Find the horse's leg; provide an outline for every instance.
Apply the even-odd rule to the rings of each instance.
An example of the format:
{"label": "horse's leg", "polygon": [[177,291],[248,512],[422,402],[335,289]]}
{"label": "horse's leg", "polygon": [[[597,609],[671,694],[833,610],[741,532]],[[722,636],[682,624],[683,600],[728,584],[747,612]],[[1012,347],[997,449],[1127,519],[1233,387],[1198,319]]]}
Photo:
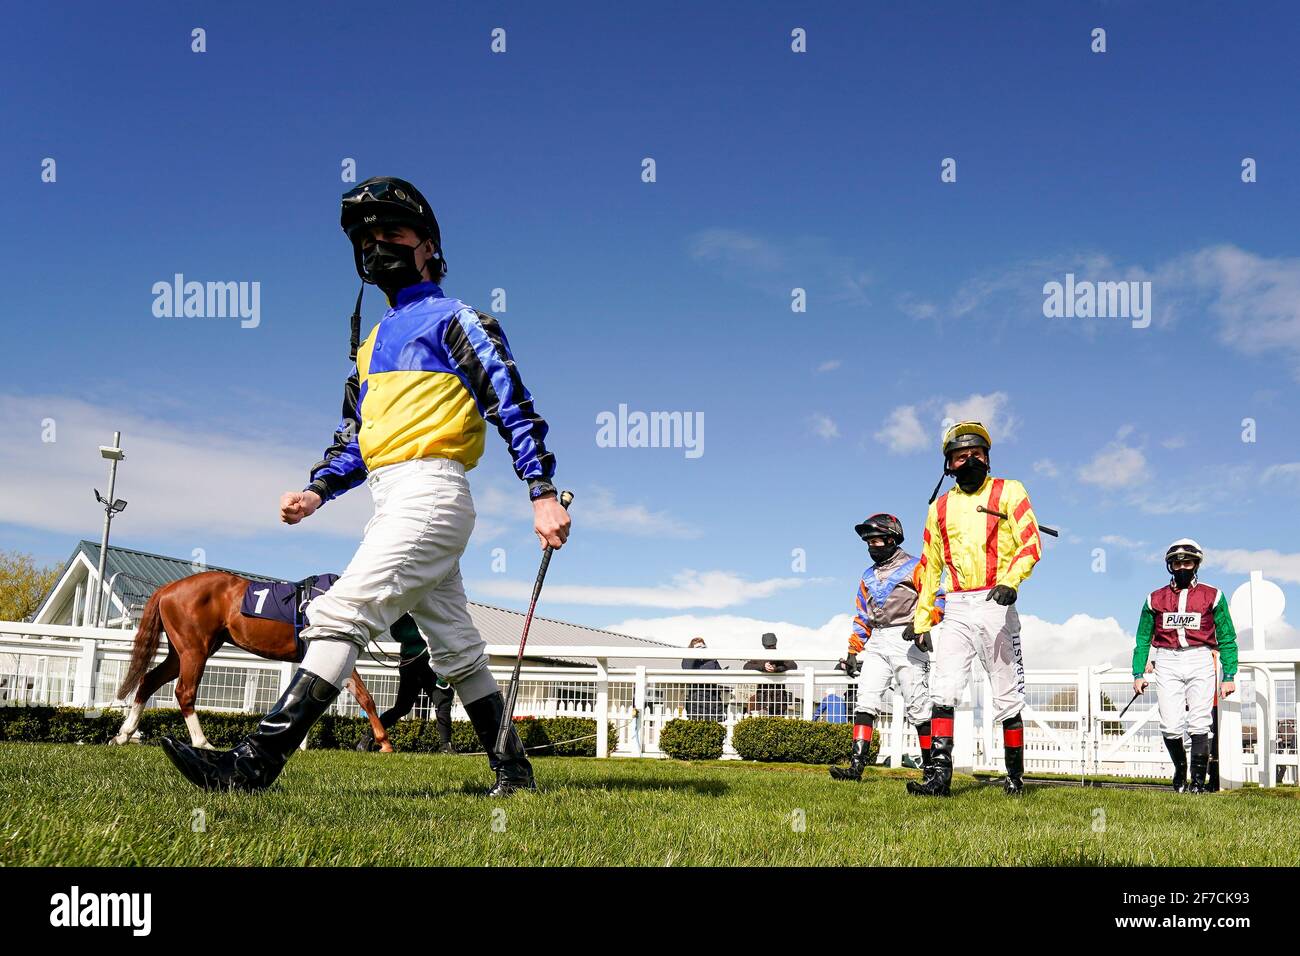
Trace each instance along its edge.
{"label": "horse's leg", "polygon": [[375,741],[380,745],[381,752],[388,753],[394,752],[394,748],[380,719],[375,704],[358,671],[354,669],[349,679],[344,683],[368,718]]}
{"label": "horse's leg", "polygon": [[199,749],[216,750],[207,740],[201,728],[194,706],[197,695],[197,690],[207,662],[205,654],[186,656],[181,662],[180,675],[176,687],[176,698],[191,738],[192,746]]}
{"label": "horse's leg", "polygon": [[169,642],[169,649],[167,657],[144,676],[135,695],[134,700],[127,716],[117,735],[111,739],[111,743],[121,745],[128,743],[135,736],[142,712],[147,702],[159,688],[169,681],[175,679],[180,669],[180,659],[174,646]]}

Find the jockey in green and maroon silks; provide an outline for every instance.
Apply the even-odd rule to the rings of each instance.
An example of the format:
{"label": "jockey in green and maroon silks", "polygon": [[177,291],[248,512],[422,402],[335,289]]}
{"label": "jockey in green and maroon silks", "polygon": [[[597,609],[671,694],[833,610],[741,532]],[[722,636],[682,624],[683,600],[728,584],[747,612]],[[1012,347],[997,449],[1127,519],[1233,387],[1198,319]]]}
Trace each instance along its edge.
{"label": "jockey in green and maroon silks", "polygon": [[1215,652],[1222,665],[1221,693],[1224,698],[1234,692],[1237,667],[1236,635],[1225,595],[1218,589],[1198,581],[1196,576],[1204,555],[1199,545],[1191,539],[1181,539],[1169,547],[1165,558],[1172,582],[1149,595],[1140,616],[1133,659],[1134,693],[1143,693],[1148,685],[1145,675],[1149,656],[1154,670],[1161,731],[1175,767],[1172,784],[1177,793],[1186,790],[1187,757],[1183,741],[1184,732],[1191,736],[1191,793],[1204,793],[1209,757],[1209,736],[1215,699]]}

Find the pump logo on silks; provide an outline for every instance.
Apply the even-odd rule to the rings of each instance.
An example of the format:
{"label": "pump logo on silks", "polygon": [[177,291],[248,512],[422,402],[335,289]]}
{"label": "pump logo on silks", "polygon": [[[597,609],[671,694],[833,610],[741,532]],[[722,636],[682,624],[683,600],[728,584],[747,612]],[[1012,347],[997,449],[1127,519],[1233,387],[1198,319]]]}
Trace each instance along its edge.
{"label": "pump logo on silks", "polygon": [[1163,617],[1163,627],[1167,629],[1176,629],[1180,628],[1194,630],[1201,630],[1201,614],[1197,612],[1164,612]]}

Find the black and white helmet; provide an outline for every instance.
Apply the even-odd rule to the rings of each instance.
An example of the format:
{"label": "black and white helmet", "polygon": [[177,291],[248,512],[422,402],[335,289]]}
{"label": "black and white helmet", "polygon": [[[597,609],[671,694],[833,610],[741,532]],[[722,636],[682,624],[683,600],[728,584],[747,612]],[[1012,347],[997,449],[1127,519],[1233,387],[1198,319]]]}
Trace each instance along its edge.
{"label": "black and white helmet", "polygon": [[1197,542],[1189,538],[1177,540],[1168,547],[1166,554],[1166,567],[1169,572],[1173,574],[1172,562],[1177,557],[1188,557],[1195,561],[1198,569],[1203,560],[1203,551]]}

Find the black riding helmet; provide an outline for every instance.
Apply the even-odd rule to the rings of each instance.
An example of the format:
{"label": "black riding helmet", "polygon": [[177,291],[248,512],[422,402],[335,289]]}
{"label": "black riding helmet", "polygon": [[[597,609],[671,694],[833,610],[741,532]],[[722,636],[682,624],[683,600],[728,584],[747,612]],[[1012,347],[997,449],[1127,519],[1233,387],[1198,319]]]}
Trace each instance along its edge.
{"label": "black riding helmet", "polygon": [[857,524],[854,529],[863,540],[876,536],[881,536],[893,541],[896,546],[901,544],[905,538],[900,520],[891,514],[880,513],[872,516]]}
{"label": "black riding helmet", "polygon": [[344,194],[341,201],[341,226],[353,245],[356,270],[363,281],[373,282],[363,268],[361,247],[362,231],[376,225],[405,225],[411,227],[425,239],[432,239],[435,259],[445,264],[442,251],[439,225],[427,200],[411,183],[397,177],[374,177],[363,182]]}

